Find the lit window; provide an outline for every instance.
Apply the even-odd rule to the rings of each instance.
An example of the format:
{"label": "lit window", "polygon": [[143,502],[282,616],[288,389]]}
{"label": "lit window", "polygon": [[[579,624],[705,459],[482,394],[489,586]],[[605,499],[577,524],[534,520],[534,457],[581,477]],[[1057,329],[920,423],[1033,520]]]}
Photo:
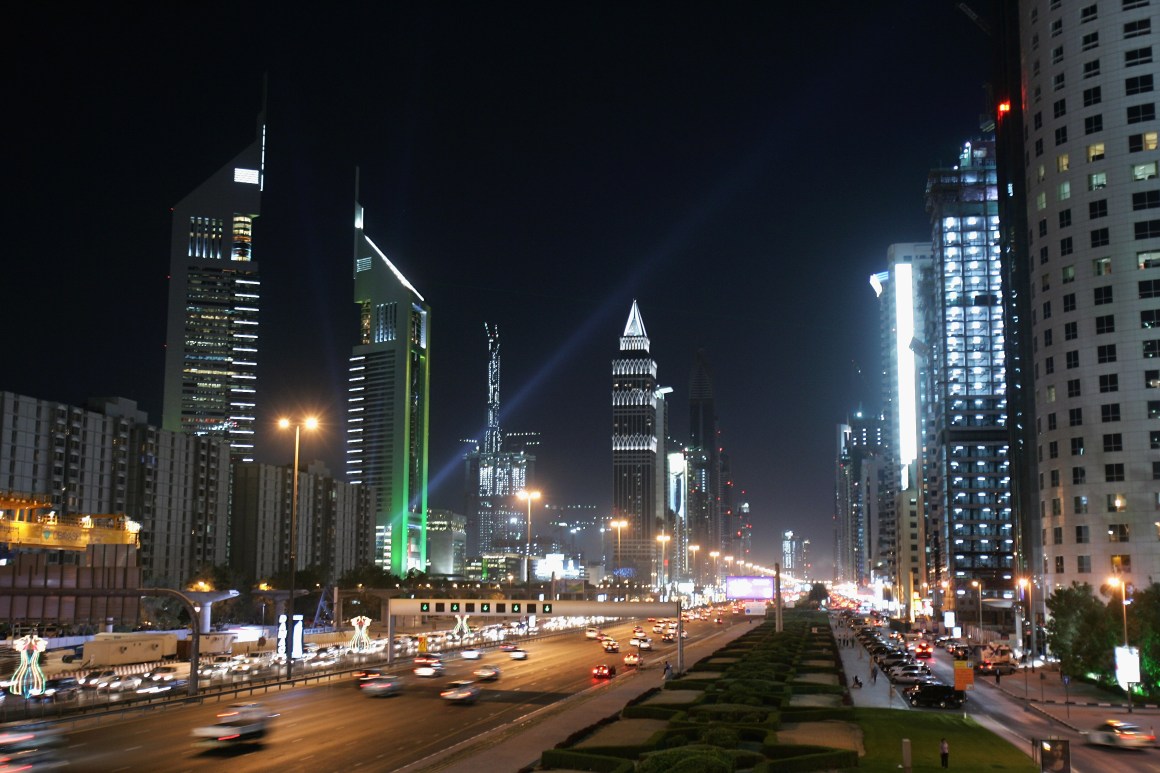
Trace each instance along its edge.
{"label": "lit window", "polygon": [[1105,145],[1102,143],[1094,143],[1087,146],[1087,158],[1089,163],[1095,161],[1102,160],[1105,156]]}
{"label": "lit window", "polygon": [[1057,172],[1064,172],[1069,170],[1070,166],[1068,153],[1064,153],[1057,156]]}
{"label": "lit window", "polygon": [[1144,163],[1136,164],[1132,165],[1132,179],[1137,181],[1150,179],[1157,176],[1157,162],[1153,161]]}
{"label": "lit window", "polygon": [[1153,131],[1129,136],[1129,152],[1139,152],[1156,150],[1158,146],[1158,132]]}
{"label": "lit window", "polygon": [[1107,185],[1107,176],[1106,172],[1097,172],[1088,175],[1088,190],[1097,190],[1105,188]]}

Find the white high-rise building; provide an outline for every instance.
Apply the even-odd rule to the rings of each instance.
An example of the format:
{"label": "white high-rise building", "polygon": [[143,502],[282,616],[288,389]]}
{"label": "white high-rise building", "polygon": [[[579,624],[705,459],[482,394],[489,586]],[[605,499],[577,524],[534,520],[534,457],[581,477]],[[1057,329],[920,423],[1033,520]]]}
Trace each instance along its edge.
{"label": "white high-rise building", "polygon": [[1155,1],[1109,0],[1101,3],[1023,0],[1018,4],[1023,104],[1028,267],[1030,278],[1040,528],[1031,536],[1042,544],[1041,570],[1046,592],[1078,582],[1100,587],[1114,574],[1140,587],[1160,575],[1160,335],[1160,190],[1156,80],[1160,75],[1160,25]]}

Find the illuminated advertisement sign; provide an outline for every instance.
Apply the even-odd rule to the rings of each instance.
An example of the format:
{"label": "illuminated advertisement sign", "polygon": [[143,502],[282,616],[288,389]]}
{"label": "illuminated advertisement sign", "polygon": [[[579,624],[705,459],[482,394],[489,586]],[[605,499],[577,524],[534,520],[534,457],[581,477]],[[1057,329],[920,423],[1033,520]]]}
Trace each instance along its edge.
{"label": "illuminated advertisement sign", "polygon": [[768,600],[774,599],[774,578],[767,576],[727,576],[726,581],[726,599],[731,600],[761,599]]}

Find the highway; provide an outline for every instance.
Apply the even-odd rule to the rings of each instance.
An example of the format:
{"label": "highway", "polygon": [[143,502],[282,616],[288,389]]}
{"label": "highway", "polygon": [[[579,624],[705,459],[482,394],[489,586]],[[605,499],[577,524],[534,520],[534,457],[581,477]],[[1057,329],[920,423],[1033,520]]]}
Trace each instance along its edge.
{"label": "highway", "polygon": [[[527,661],[512,661],[507,653],[490,647],[480,662],[449,658],[444,675],[424,680],[409,673],[410,665],[397,665],[394,671],[406,674],[406,688],[397,696],[372,698],[360,694],[349,676],[325,684],[216,702],[214,697],[199,705],[162,707],[140,717],[117,720],[94,727],[89,719],[69,734],[65,757],[74,769],[104,772],[139,770],[189,771],[216,768],[228,761],[231,773],[254,771],[328,771],[342,769],[393,770],[418,761],[465,740],[489,732],[502,733],[505,726],[538,709],[588,688],[602,689],[603,682],[591,678],[591,667],[600,663],[615,664],[624,679],[623,656],[632,649],[627,645],[634,623],[609,625],[603,629],[621,642],[621,654],[608,656],[597,642],[585,638],[583,631],[530,642]],[[265,742],[251,747],[211,750],[194,747],[190,729],[215,722],[216,713],[233,701],[258,700],[278,715]],[[454,679],[469,679],[479,663],[497,664],[503,672],[499,682],[484,684],[484,692],[476,704],[451,704],[438,697],[443,686]],[[652,634],[655,650],[644,654],[646,664],[658,669],[665,659],[676,662],[676,645],[661,645],[659,635]],[[688,644],[719,629],[712,622],[690,622]]]}

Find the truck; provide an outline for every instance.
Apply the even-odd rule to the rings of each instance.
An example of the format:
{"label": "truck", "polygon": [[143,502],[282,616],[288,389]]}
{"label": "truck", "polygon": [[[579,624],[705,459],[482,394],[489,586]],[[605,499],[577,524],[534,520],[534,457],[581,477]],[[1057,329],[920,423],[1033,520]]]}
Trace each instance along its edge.
{"label": "truck", "polygon": [[226,711],[219,713],[215,724],[194,728],[193,735],[198,746],[218,747],[261,742],[269,732],[271,720],[278,715],[272,714],[259,702],[231,704]]}
{"label": "truck", "polygon": [[975,662],[974,669],[977,674],[1010,674],[1016,670],[1016,662],[1012,648],[1004,642],[990,642],[980,646],[975,656]]}
{"label": "truck", "polygon": [[173,633],[153,633],[99,633],[83,645],[82,658],[83,667],[108,666],[149,663],[174,658],[177,653],[177,635]]}

